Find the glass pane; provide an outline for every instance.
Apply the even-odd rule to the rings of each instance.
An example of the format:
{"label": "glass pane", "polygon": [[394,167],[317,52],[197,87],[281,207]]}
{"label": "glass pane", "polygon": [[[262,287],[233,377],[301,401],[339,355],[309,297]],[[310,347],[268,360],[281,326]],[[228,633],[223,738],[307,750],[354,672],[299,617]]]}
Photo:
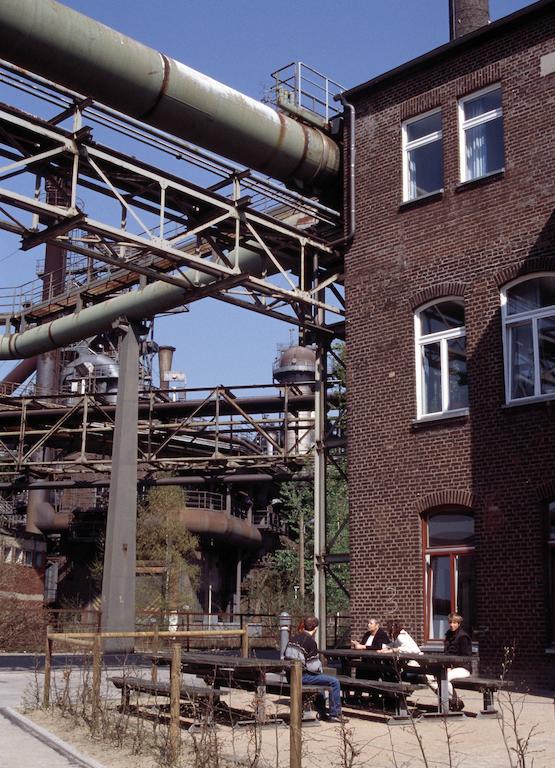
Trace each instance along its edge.
{"label": "glass pane", "polygon": [[428,571],[428,594],[430,597],[430,638],[443,638],[444,635],[448,628],[448,616],[451,611],[451,590],[450,557],[448,556],[432,556],[430,559],[430,567]]}
{"label": "glass pane", "polygon": [[539,356],[540,364],[540,385],[542,394],[547,394],[555,392],[555,317],[539,319],[538,324]]}
{"label": "glass pane", "polygon": [[503,123],[501,117],[495,119],[465,130],[466,146],[466,179],[471,180],[502,169],[504,164]]}
{"label": "glass pane", "polygon": [[409,199],[414,199],[440,190],[443,185],[443,164],[442,141],[439,139],[423,146],[409,151],[408,155],[409,177]]}
{"label": "glass pane", "polygon": [[443,301],[429,307],[424,310],[420,313],[421,321],[421,334],[425,335],[457,328],[463,327],[465,322],[464,317],[464,306],[461,302],[451,301]]}
{"label": "glass pane", "polygon": [[411,142],[415,140],[420,139],[430,134],[441,130],[441,112],[437,112],[435,113],[410,122],[406,124],[406,134],[407,142]]}
{"label": "glass pane", "polygon": [[541,308],[555,306],[555,276],[545,276],[528,280],[517,284],[507,292],[507,314],[515,314]]}
{"label": "glass pane", "polygon": [[433,547],[450,547],[458,545],[465,545],[472,546],[474,543],[474,518],[472,514],[461,512],[447,512],[430,515],[428,519],[428,546]]}
{"label": "glass pane", "polygon": [[534,361],[532,327],[532,323],[531,322],[521,325],[510,328],[511,356],[511,398],[515,399],[534,395]]}
{"label": "glass pane", "polygon": [[442,411],[441,374],[440,342],[424,345],[422,352],[423,356],[423,412],[426,414],[440,412]]}
{"label": "glass pane", "polygon": [[464,115],[465,120],[471,119],[487,113],[496,109],[501,108],[501,89],[499,88],[469,99],[463,103]]}
{"label": "glass pane", "polygon": [[475,588],[474,569],[474,557],[471,553],[467,555],[458,555],[455,559],[456,583],[456,599],[455,610],[459,612],[463,617],[465,630],[472,636],[473,631],[476,626],[475,615],[475,605],[474,592]]}
{"label": "glass pane", "polygon": [[555,644],[555,546],[550,546],[549,551],[549,564],[550,586],[550,601],[551,623],[551,641]]}
{"label": "glass pane", "polygon": [[468,407],[468,386],[466,356],[466,340],[463,336],[462,338],[448,340],[448,366],[449,388],[449,398],[448,409],[454,409]]}
{"label": "glass pane", "polygon": [[549,513],[549,529],[548,533],[549,541],[555,543],[555,502],[551,502],[548,509]]}

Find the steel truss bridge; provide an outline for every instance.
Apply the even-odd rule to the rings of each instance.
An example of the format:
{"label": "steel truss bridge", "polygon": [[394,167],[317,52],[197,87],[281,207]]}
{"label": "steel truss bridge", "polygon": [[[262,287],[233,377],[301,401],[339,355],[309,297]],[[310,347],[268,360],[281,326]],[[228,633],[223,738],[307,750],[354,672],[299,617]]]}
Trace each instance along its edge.
{"label": "steel truss bridge", "polygon": [[[297,472],[313,463],[314,399],[313,394],[300,394],[295,386],[284,386],[278,394],[274,385],[232,388],[219,386],[209,390],[172,390],[171,394],[158,390],[139,393],[138,414],[138,472],[144,477],[156,472],[173,472],[185,476],[202,472],[208,479],[219,477],[223,472],[248,470],[283,475]],[[24,474],[32,478],[64,479],[111,473],[116,404],[93,392],[78,394],[68,392],[63,396],[0,396],[0,481],[13,482]],[[52,449],[46,459],[42,450],[47,447]]]}
{"label": "steel truss bridge", "polygon": [[[4,63],[0,73],[0,83],[37,98],[49,116],[40,118],[4,104],[0,105],[0,157],[5,158],[0,170],[0,228],[21,237],[21,248],[25,251],[50,243],[80,258],[58,275],[0,291],[0,318],[6,333],[19,332],[68,312],[78,311],[107,297],[156,280],[184,289],[183,305],[208,296],[297,325],[331,340],[342,329],[342,260],[329,242],[339,231],[339,212],[296,194],[245,169],[235,167],[83,97]],[[120,139],[123,133],[133,147],[159,159],[158,166],[94,140],[96,132]],[[175,165],[213,178],[206,189],[175,174],[161,170],[171,157]],[[240,270],[243,251],[260,256],[258,273]],[[58,192],[47,196],[44,183],[47,178]],[[199,285],[198,275],[210,276],[209,284]]]}
{"label": "steel truss bridge", "polygon": [[[45,245],[57,248],[68,256],[59,270],[47,270],[40,280],[0,290],[0,360],[40,353],[60,346],[59,323],[67,318],[64,344],[86,337],[84,316],[89,309],[97,320],[113,297],[126,296],[139,307],[133,323],[122,322],[120,412],[90,391],[60,402],[60,396],[1,397],[0,489],[19,479],[57,483],[90,473],[111,474],[110,508],[121,510],[119,519],[109,517],[107,540],[115,543],[104,575],[109,586],[118,571],[135,574],[119,555],[135,523],[124,511],[132,502],[137,477],[162,470],[182,474],[253,470],[278,475],[313,464],[315,491],[315,588],[318,614],[325,615],[325,576],[345,555],[333,556],[326,534],[326,465],[329,459],[343,472],[343,446],[329,420],[327,363],[332,341],[344,333],[343,262],[338,246],[345,223],[334,204],[304,197],[254,172],[231,163],[5,62],[0,70],[0,154],[0,229],[19,237],[23,252]],[[138,342],[141,332],[136,319],[163,312],[186,311],[186,305],[207,296],[299,327],[302,340],[317,346],[316,378],[311,398],[284,391],[265,404],[221,386],[200,397],[173,403],[152,392],[139,399],[139,422],[133,421]],[[159,285],[181,291],[159,308],[140,315],[140,296]],[[108,586],[104,596],[108,629],[130,618],[122,615]],[[314,432],[314,447],[307,455],[298,448],[307,429]],[[298,435],[286,448],[274,436],[278,432]],[[9,105],[15,101],[28,105],[25,111]],[[33,339],[23,355],[18,344]],[[40,451],[49,448],[48,461],[40,459]],[[133,423],[138,436],[134,452]],[[315,412],[308,424],[305,411]]]}

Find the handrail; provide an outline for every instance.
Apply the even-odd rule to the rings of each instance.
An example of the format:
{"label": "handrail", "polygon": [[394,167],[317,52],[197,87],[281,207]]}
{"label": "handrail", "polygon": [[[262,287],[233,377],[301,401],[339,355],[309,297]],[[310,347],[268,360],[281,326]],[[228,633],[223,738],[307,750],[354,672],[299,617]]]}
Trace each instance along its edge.
{"label": "handrail", "polygon": [[[93,656],[93,713],[98,710],[100,691],[100,675],[103,639],[150,637],[157,642],[159,638],[164,637],[178,638],[185,637],[226,637],[233,636],[241,638],[241,655],[246,659],[249,653],[248,624],[244,628],[235,630],[191,630],[173,631],[107,632],[61,633],[46,631],[43,700],[43,707],[48,709],[50,698],[53,642],[60,640],[82,646],[85,639],[92,639],[92,644]],[[98,680],[98,686],[94,685],[94,680]]]}

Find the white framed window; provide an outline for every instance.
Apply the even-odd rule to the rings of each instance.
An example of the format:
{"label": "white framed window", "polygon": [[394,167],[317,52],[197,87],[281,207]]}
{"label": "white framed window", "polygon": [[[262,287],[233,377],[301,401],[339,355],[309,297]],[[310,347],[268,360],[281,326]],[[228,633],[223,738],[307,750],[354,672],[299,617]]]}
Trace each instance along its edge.
{"label": "white framed window", "polygon": [[466,347],[466,333],[463,301],[455,296],[424,305],[415,314],[415,339],[417,398],[417,419],[433,416],[451,415],[468,412],[468,393]]}
{"label": "white framed window", "polygon": [[403,167],[403,201],[410,201],[443,190],[443,166],[442,121],[441,110],[438,109],[407,120],[402,125]]}
{"label": "white framed window", "polygon": [[501,88],[498,84],[473,93],[459,100],[458,108],[459,112],[459,132],[461,171],[461,178],[463,182],[480,178],[504,169],[504,139]]}
{"label": "white framed window", "polygon": [[555,273],[542,273],[516,280],[504,287],[501,293],[501,310],[503,327],[506,403],[542,399],[552,399],[555,395]]}

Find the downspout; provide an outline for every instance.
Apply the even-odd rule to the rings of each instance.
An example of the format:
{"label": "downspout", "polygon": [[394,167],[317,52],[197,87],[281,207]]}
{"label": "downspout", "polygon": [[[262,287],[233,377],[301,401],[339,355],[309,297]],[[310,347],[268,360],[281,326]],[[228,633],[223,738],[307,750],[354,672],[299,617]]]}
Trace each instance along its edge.
{"label": "downspout", "polygon": [[343,94],[338,94],[333,98],[337,101],[340,101],[346,111],[347,118],[348,148],[347,156],[344,162],[348,165],[347,180],[347,199],[344,214],[344,219],[347,223],[347,231],[343,236],[329,243],[330,247],[344,249],[350,245],[354,238],[356,230],[356,214],[355,181],[356,150],[355,141],[355,107],[347,101]]}

